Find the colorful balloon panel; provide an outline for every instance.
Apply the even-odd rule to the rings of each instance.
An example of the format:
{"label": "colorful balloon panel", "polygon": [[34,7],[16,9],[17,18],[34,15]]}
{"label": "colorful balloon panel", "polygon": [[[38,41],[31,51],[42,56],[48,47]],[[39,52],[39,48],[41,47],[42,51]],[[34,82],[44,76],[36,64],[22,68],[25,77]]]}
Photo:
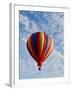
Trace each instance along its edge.
{"label": "colorful balloon panel", "polygon": [[50,54],[52,52],[54,44],[53,45],[53,40],[52,36],[48,37],[48,35],[44,32],[38,32],[34,33],[28,38],[27,43],[27,48],[30,54],[34,59],[37,63],[40,68],[42,65],[42,64]]}

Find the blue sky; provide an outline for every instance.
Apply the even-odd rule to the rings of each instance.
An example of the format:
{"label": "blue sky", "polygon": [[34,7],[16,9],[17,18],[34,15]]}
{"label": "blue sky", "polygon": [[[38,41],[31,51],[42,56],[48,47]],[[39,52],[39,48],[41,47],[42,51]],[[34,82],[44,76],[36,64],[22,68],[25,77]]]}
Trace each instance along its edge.
{"label": "blue sky", "polygon": [[[26,11],[20,10],[19,13],[19,39],[20,45],[19,50],[20,56],[19,54],[20,58],[20,74],[19,78],[21,79],[36,78],[43,78],[58,77],[63,77],[64,75],[64,13],[62,12],[44,12]],[[26,44],[28,38],[32,33],[37,32],[39,32],[37,31],[43,32],[43,31],[47,33],[49,37],[51,33],[52,34],[54,39],[54,47],[53,51],[49,57],[48,57],[44,63],[41,71],[38,71],[38,68],[36,63],[30,55],[27,49]]]}

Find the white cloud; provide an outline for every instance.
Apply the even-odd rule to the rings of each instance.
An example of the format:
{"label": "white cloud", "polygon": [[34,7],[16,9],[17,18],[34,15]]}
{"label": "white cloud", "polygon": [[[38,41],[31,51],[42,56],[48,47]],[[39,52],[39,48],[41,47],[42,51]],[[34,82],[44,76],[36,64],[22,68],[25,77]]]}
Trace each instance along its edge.
{"label": "white cloud", "polygon": [[20,14],[20,21],[19,22],[23,24],[25,26],[25,30],[29,32],[33,32],[31,33],[36,32],[40,30],[40,27],[35,23],[37,22],[32,21],[26,16],[24,16]]}
{"label": "white cloud", "polygon": [[23,23],[21,24],[25,25],[25,29],[28,30],[29,28],[29,24],[30,22],[27,16],[24,16],[20,14],[20,19],[19,17],[20,23]]}
{"label": "white cloud", "polygon": [[27,38],[26,40],[23,36],[22,39],[25,44],[27,42]]}
{"label": "white cloud", "polygon": [[20,23],[24,24],[28,24],[29,22],[29,18],[28,20],[27,16],[24,16],[20,14],[19,19]]}

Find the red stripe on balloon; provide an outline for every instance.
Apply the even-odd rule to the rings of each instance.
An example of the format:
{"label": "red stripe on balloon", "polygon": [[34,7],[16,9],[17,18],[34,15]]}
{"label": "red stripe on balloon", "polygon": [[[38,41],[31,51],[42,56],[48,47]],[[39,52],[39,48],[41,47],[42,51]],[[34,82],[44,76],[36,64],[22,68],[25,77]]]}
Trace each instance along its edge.
{"label": "red stripe on balloon", "polygon": [[43,54],[41,60],[42,58],[42,63],[44,60],[44,58],[46,54],[46,52],[49,47],[48,48],[49,44],[48,46],[49,42],[48,37],[46,33],[45,37],[45,41],[46,45],[45,44]]}
{"label": "red stripe on balloon", "polygon": [[53,40],[50,36],[50,44],[48,49],[44,57],[42,62],[44,62],[48,56],[49,56],[53,49]]}

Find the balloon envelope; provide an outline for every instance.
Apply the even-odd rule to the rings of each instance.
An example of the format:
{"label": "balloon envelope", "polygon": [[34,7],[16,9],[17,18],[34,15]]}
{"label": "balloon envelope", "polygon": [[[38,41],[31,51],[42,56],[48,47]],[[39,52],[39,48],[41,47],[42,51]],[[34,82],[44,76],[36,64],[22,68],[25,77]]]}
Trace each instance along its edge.
{"label": "balloon envelope", "polygon": [[50,54],[52,52],[53,48],[53,40],[52,36],[48,37],[48,35],[44,32],[38,32],[34,33],[28,38],[27,43],[27,48],[30,54],[34,59],[37,63],[39,67],[39,71],[40,69],[42,65],[42,64]]}

